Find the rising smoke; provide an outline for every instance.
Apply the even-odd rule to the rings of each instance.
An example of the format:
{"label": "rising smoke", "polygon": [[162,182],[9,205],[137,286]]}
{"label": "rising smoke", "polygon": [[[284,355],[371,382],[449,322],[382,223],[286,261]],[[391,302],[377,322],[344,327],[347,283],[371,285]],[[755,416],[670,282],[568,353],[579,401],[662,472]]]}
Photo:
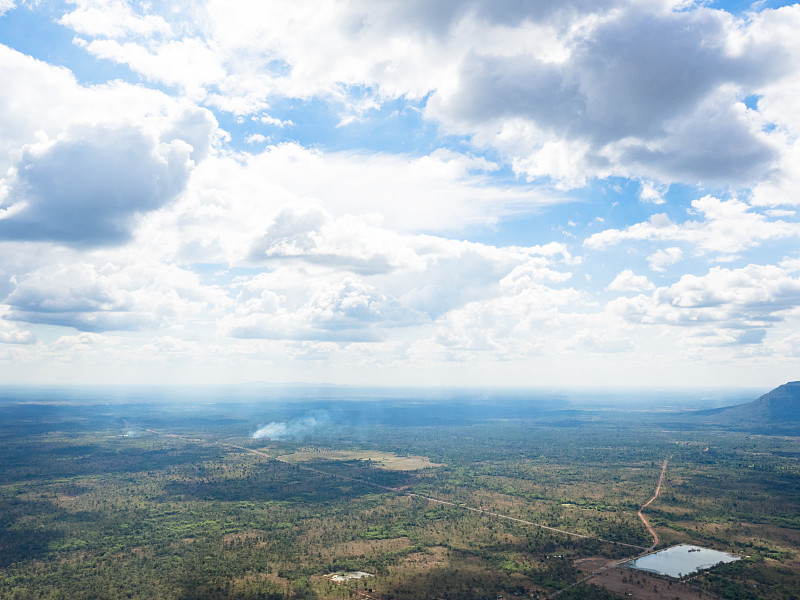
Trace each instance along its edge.
{"label": "rising smoke", "polygon": [[330,418],[326,412],[317,412],[313,414],[283,422],[272,422],[260,428],[251,435],[253,439],[287,440],[300,438],[309,435],[318,429],[330,423]]}

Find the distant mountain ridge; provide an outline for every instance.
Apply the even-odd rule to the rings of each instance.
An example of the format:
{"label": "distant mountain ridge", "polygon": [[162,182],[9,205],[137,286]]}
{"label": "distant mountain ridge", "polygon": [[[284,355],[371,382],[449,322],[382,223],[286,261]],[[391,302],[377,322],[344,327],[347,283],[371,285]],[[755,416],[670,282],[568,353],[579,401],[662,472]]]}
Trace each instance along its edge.
{"label": "distant mountain ridge", "polygon": [[747,429],[761,429],[767,427],[787,430],[800,431],[800,380],[781,385],[751,402],[739,405],[717,409],[702,411],[695,413],[704,421],[711,424]]}

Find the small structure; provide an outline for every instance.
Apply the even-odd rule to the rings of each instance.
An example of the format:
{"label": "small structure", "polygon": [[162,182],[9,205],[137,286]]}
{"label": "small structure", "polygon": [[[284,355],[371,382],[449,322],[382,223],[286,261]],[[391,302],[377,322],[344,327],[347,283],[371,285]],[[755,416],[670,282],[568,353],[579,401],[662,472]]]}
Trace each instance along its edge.
{"label": "small structure", "polygon": [[336,582],[341,583],[353,580],[357,580],[362,579],[368,577],[372,577],[373,575],[369,573],[361,571],[356,572],[336,573],[330,575],[330,580]]}

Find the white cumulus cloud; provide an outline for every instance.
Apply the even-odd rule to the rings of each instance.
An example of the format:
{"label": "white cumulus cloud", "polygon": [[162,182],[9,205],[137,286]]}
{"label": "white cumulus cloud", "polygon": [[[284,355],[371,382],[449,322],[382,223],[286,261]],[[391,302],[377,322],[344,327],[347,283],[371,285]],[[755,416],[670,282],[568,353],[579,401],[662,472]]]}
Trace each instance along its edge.
{"label": "white cumulus cloud", "polygon": [[607,287],[606,290],[621,291],[644,291],[654,289],[654,284],[650,282],[646,276],[640,275],[635,275],[632,270],[626,269],[619,273]]}
{"label": "white cumulus cloud", "polygon": [[651,269],[655,271],[661,272],[665,271],[668,267],[678,263],[683,257],[683,253],[681,249],[677,247],[670,247],[665,249],[661,249],[648,256],[647,259]]}

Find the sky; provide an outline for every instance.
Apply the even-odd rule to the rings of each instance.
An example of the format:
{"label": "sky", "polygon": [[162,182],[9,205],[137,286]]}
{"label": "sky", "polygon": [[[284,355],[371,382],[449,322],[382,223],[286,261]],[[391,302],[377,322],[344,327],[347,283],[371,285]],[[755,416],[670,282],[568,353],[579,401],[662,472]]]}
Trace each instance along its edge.
{"label": "sky", "polygon": [[598,0],[304,0],[0,1],[0,382],[18,384],[327,383],[388,386],[771,387],[800,377],[800,5],[774,1]]}

